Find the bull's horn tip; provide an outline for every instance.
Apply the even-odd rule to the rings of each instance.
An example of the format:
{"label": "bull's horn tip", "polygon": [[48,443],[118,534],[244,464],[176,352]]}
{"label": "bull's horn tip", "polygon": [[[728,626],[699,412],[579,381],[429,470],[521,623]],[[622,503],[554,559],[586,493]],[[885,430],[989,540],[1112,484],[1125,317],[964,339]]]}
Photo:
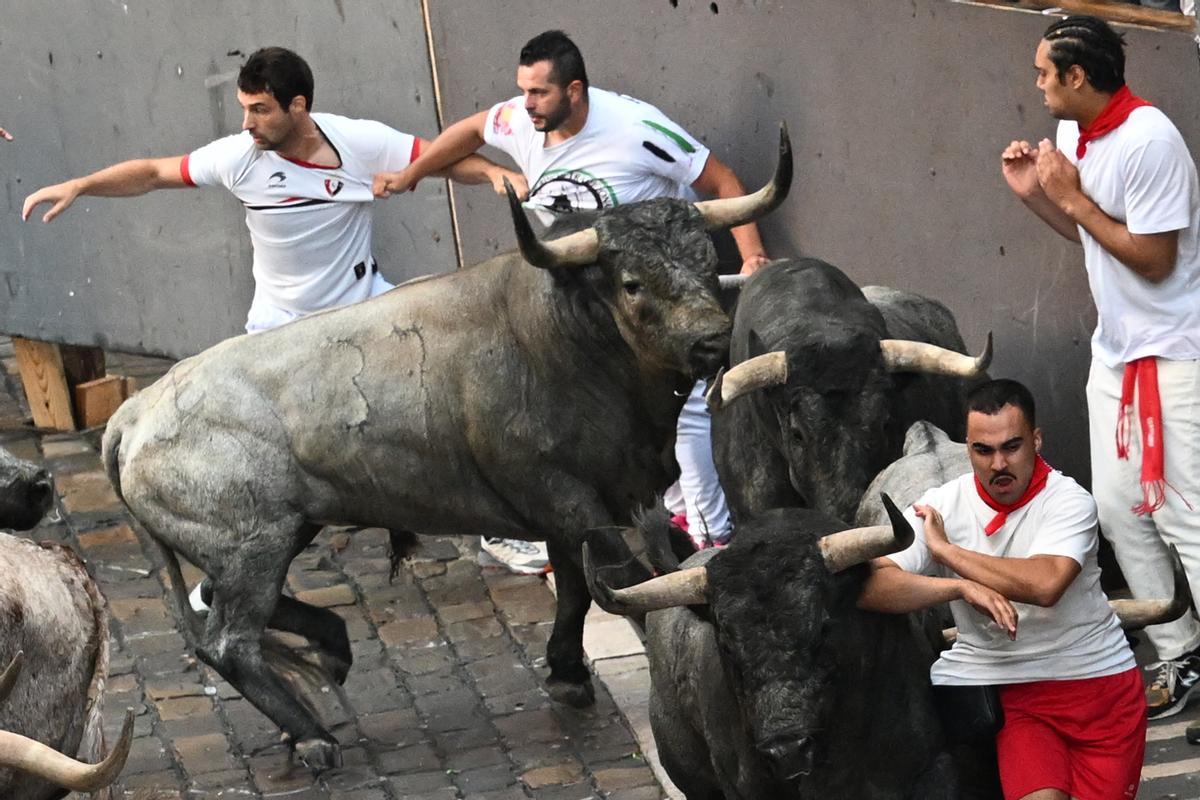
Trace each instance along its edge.
{"label": "bull's horn tip", "polygon": [[899,546],[896,552],[906,549],[911,545],[915,537],[915,533],[908,521],[887,492],[883,492],[880,496],[892,526],[895,537]]}
{"label": "bull's horn tip", "polygon": [[988,369],[991,363],[993,355],[993,332],[989,331],[987,335],[984,351],[977,360],[978,366],[980,370],[984,370]]}
{"label": "bull's horn tip", "polygon": [[722,388],[723,380],[725,373],[725,368],[721,367],[718,371],[705,395],[706,406],[710,412],[714,412],[718,411],[723,407]]}

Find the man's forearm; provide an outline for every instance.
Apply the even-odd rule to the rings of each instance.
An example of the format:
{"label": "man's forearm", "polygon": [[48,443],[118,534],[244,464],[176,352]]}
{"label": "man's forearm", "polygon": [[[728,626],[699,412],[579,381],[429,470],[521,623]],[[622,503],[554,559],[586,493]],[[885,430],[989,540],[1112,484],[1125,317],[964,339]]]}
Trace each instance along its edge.
{"label": "man's forearm", "polygon": [[1062,211],[1086,230],[1104,249],[1132,271],[1147,280],[1156,283],[1168,277],[1174,269],[1177,253],[1177,233],[1142,235],[1132,234],[1125,224],[1107,215],[1093,200],[1082,194],[1069,202]]}
{"label": "man's forearm", "polygon": [[[478,114],[455,123],[443,131],[419,156],[408,168],[413,184],[425,177],[432,175],[438,175],[460,180],[451,170],[454,165],[475,153],[483,144],[481,115]],[[467,165],[464,169],[465,183],[482,183],[482,180],[470,180],[478,175],[476,171],[480,166],[476,163]],[[485,118],[487,112],[480,112]]]}
{"label": "man's forearm", "polygon": [[871,575],[860,594],[857,604],[860,609],[885,613],[906,613],[932,607],[962,597],[958,580],[910,573],[892,564],[880,565],[873,563]]}
{"label": "man's forearm", "polygon": [[1081,242],[1079,232],[1075,221],[1044,194],[1040,192],[1034,196],[1020,198],[1025,205],[1054,230],[1066,239],[1077,243]]}
{"label": "man's forearm", "polygon": [[480,155],[473,153],[434,174],[467,185],[477,185],[491,182],[491,176],[494,170],[501,169],[495,163]]}
{"label": "man's forearm", "polygon": [[1026,558],[1010,558],[987,555],[953,545],[946,545],[932,551],[936,560],[962,577],[988,587],[1012,601],[1047,607],[1055,604],[1080,570],[1078,563],[1069,557],[1057,556],[1033,556]]}

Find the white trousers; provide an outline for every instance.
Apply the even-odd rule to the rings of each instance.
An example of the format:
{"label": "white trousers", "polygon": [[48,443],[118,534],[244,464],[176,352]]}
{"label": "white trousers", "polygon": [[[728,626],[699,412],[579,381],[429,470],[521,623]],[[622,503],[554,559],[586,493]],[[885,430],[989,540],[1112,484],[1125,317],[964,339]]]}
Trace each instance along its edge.
{"label": "white trousers", "polygon": [[731,533],[730,515],[713,460],[711,437],[711,418],[704,399],[705,382],[697,380],[678,417],[675,453],[681,472],[679,480],[664,494],[664,502],[673,513],[685,513],[688,522],[690,537],[702,544],[706,538],[717,544],[726,543]]}
{"label": "white trousers", "polygon": [[[245,328],[247,333],[256,333],[277,327],[300,318],[303,314],[279,307],[267,301],[255,292],[247,317]],[[394,285],[384,279],[380,273],[376,272],[371,275],[370,299],[391,289]]]}
{"label": "white trousers", "polygon": [[[1137,516],[1130,509],[1141,501],[1141,431],[1137,416],[1138,402],[1136,395],[1129,424],[1130,438],[1129,460],[1117,460],[1116,433],[1123,369],[1111,369],[1093,358],[1087,386],[1093,489],[1098,508],[1100,525],[1136,598],[1171,597],[1172,575],[1167,545],[1177,546],[1194,597],[1200,598],[1200,361],[1171,361],[1157,358],[1158,379],[1163,418],[1162,431],[1165,479],[1178,493],[1167,487],[1165,505],[1150,515]],[[1147,628],[1147,633],[1161,660],[1173,660],[1200,645],[1200,624],[1191,613],[1174,622]]]}

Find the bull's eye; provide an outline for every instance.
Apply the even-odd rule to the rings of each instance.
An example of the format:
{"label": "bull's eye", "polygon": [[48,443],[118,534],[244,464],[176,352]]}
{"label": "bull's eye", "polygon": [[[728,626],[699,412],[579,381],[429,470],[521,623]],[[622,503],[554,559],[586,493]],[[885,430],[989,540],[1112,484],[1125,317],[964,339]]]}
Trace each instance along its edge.
{"label": "bull's eye", "polygon": [[641,291],[641,283],[635,280],[625,280],[623,283],[623,288],[627,295],[631,297],[635,296]]}

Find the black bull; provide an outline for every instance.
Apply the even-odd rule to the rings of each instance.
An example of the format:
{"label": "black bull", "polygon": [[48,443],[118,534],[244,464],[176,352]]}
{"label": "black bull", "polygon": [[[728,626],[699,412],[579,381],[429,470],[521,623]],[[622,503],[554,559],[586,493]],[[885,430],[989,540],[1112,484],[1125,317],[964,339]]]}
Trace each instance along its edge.
{"label": "black bull", "polygon": [[740,294],[732,333],[730,370],[719,377],[708,396],[713,412],[713,457],[735,519],[772,508],[797,506],[813,508],[844,520],[852,519],[867,484],[878,471],[900,455],[906,430],[917,419],[927,419],[961,439],[964,378],[982,375],[990,358],[990,338],[985,354],[976,360],[960,354],[965,350],[952,315],[942,304],[917,295],[883,287],[861,289],[837,268],[818,259],[778,261],[754,273]]}
{"label": "black bull", "polygon": [[[339,522],[436,535],[476,532],[513,538],[546,540],[558,583],[557,615],[547,650],[550,695],[575,706],[592,703],[593,694],[582,652],[582,625],[590,602],[579,558],[583,531],[620,522],[674,479],[667,454],[682,400],[674,390],[716,370],[727,351],[730,320],[719,306],[716,259],[708,231],[753,221],[783,200],[791,179],[790,147],[783,131],[775,179],[755,195],[693,204],[666,198],[602,211],[593,227],[547,242],[538,242],[510,190],[521,250],[452,274],[416,281],[353,307],[317,314],[275,330],[229,340],[176,365],[165,377],[124,404],[110,422],[102,445],[106,471],[131,512],[163,549],[195,652],[287,733],[301,759],[316,769],[339,763],[338,744],[266,662],[261,635],[265,625],[307,636],[334,657],[343,679],[351,657],[344,624],[336,615],[279,595],[289,564],[325,523]],[[187,607],[176,552],[197,565],[211,579],[212,603],[203,627]]]}

